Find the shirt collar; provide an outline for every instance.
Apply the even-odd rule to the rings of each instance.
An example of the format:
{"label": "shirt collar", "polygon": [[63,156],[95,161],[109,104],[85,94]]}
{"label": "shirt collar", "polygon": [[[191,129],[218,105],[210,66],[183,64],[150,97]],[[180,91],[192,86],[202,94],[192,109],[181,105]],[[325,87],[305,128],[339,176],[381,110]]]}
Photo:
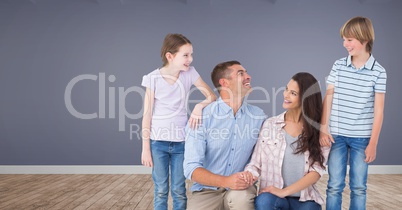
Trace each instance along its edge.
{"label": "shirt collar", "polygon": [[[375,63],[375,59],[371,53],[370,56],[366,63],[365,62],[364,68],[369,70],[373,70],[374,65]],[[350,54],[347,58],[346,65],[350,67],[351,65],[352,67],[352,60]]]}
{"label": "shirt collar", "polygon": [[280,124],[280,125],[282,129],[285,125],[285,117],[286,111],[281,114],[277,116],[276,124]]}
{"label": "shirt collar", "polygon": [[[227,104],[223,101],[221,97],[219,97],[216,101],[219,105],[225,114],[229,113],[229,112],[233,113],[233,109]],[[239,114],[244,114],[247,104],[248,103],[243,100],[243,102],[237,113],[237,114],[241,113]]]}

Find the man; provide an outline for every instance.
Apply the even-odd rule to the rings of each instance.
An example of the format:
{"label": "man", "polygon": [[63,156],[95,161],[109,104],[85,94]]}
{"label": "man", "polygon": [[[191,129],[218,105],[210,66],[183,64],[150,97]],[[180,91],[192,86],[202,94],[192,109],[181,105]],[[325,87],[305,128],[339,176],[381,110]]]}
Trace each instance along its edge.
{"label": "man", "polygon": [[187,127],[187,133],[185,147],[184,174],[186,178],[190,179],[194,182],[191,188],[192,195],[188,203],[187,209],[191,210],[208,209],[254,209],[254,200],[256,193],[255,181],[251,173],[243,171],[245,166],[249,161],[262,124],[266,117],[263,110],[255,106],[250,105],[243,101],[245,96],[252,91],[250,83],[251,77],[242,65],[237,61],[229,61],[218,64],[214,69],[211,75],[212,80],[220,95],[219,99],[203,109],[202,124],[195,131]]}

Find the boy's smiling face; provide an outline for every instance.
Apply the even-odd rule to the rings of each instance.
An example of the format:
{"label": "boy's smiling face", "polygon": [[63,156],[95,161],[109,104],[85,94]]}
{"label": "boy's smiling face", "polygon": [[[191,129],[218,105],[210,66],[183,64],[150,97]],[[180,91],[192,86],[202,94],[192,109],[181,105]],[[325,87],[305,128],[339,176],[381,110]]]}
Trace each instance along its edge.
{"label": "boy's smiling face", "polygon": [[345,47],[348,52],[350,56],[357,56],[362,55],[366,53],[367,53],[366,48],[367,42],[364,42],[363,44],[358,40],[354,38],[343,37],[343,46]]}

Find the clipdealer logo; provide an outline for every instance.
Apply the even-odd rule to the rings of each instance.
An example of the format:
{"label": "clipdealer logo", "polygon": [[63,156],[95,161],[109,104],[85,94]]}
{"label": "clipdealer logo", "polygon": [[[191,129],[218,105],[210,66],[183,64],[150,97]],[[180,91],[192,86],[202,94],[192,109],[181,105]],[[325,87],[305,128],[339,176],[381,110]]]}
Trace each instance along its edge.
{"label": "clipdealer logo", "polygon": [[[70,80],[65,89],[64,97],[65,105],[70,114],[75,117],[79,119],[87,120],[96,119],[106,119],[104,118],[112,119],[116,119],[116,87],[110,87],[106,88],[106,74],[102,72],[97,75],[89,74],[85,74],[79,75]],[[98,111],[91,113],[83,113],[77,110],[72,100],[72,91],[75,85],[80,82],[98,82]],[[118,96],[117,94],[118,105],[117,109],[118,129],[120,131],[126,131],[126,119],[139,119],[142,117],[143,107],[141,104],[141,110],[137,113],[129,113],[126,108],[126,97],[130,94],[136,94],[140,95],[142,99],[145,97],[145,90],[140,87],[133,86],[126,89],[123,87],[118,87]],[[136,124],[130,124],[130,139],[134,138],[132,134],[136,134],[139,138],[140,126]],[[110,84],[116,81],[116,76],[112,75],[108,75],[107,79]],[[106,117],[106,103],[108,103],[108,112]]]}
{"label": "clipdealer logo", "polygon": [[[143,105],[143,101],[145,97],[145,89],[137,86],[132,86],[127,88],[121,87],[106,86],[107,81],[113,84],[116,80],[116,76],[111,74],[106,78],[106,74],[101,71],[98,75],[90,74],[85,74],[79,75],[70,80],[65,88],[64,99],[65,105],[69,113],[76,118],[84,120],[103,119],[116,119],[116,100],[118,100],[117,114],[118,124],[118,131],[122,132],[126,131],[126,120],[129,119],[134,120],[142,118],[144,109]],[[92,113],[82,113],[77,109],[72,100],[72,91],[75,85],[82,82],[98,82],[98,110]],[[275,88],[274,86],[271,90],[271,95],[264,87],[253,87],[253,92],[260,92],[259,100],[252,99],[248,99],[248,94],[244,100],[251,104],[259,106],[261,108],[266,107],[270,105],[272,112],[272,116],[277,115],[276,104],[283,100],[282,91],[286,89],[285,87]],[[129,113],[126,108],[126,97],[130,94],[138,94],[141,98],[141,109],[136,113]],[[141,140],[141,125],[135,124],[129,124],[129,129],[130,141],[134,138]],[[190,100],[190,95],[198,88],[194,87],[186,95],[182,94],[182,97],[185,97],[187,104],[183,104],[181,105],[186,106],[187,114],[191,114],[191,110],[188,108],[190,104],[196,104],[203,100]],[[303,100],[310,95],[315,94],[318,88],[312,88],[301,98]],[[170,114],[162,116],[153,116],[159,119],[173,118],[176,112]],[[184,90],[181,84],[179,89],[183,92]],[[222,116],[211,116],[209,117],[222,118]],[[108,112],[106,112],[106,103],[108,103]],[[154,132],[170,132],[168,131],[151,131]],[[308,119],[309,123],[316,125]],[[154,81],[158,78],[151,78]],[[262,116],[252,116],[257,118]],[[320,87],[319,82],[316,85]],[[117,89],[117,97],[116,94],[116,87]]]}
{"label": "clipdealer logo", "polygon": [[[116,119],[116,108],[118,114],[117,118],[118,120],[118,130],[122,132],[126,131],[126,120],[129,119],[134,120],[142,118],[144,109],[143,105],[143,101],[145,97],[145,88],[137,86],[132,86],[126,89],[123,87],[106,87],[107,82],[112,83],[116,81],[116,75],[109,75],[106,79],[106,74],[101,71],[98,75],[86,74],[79,75],[70,80],[65,88],[64,99],[65,105],[69,113],[76,118],[84,120],[103,119]],[[83,83],[84,82],[98,82],[98,104],[97,111],[92,113],[84,113],[80,112],[78,106],[77,108],[72,100],[72,93],[75,86],[79,83]],[[184,90],[185,89],[182,83],[179,81],[177,86],[180,93],[180,97],[185,99],[180,104],[180,109],[184,107],[187,111],[187,115],[189,110],[188,107],[191,103],[198,103],[202,100],[189,100],[190,95],[198,88],[195,87],[186,94]],[[130,94],[136,94],[141,97],[141,101],[139,101],[141,108],[137,113],[129,113],[126,108],[126,97]],[[129,125],[130,141],[134,138],[141,140],[142,135],[141,126],[134,123]],[[171,113],[157,116],[153,114],[153,119],[169,119],[183,113],[178,112],[181,110],[176,110]],[[178,129],[175,125],[171,125],[169,128],[165,128],[154,132],[165,134]],[[153,75],[151,78],[151,83],[155,84],[161,77]],[[108,113],[106,110],[106,103],[108,103]],[[116,107],[116,101],[118,101],[118,106]],[[118,89],[116,97],[116,88]]]}

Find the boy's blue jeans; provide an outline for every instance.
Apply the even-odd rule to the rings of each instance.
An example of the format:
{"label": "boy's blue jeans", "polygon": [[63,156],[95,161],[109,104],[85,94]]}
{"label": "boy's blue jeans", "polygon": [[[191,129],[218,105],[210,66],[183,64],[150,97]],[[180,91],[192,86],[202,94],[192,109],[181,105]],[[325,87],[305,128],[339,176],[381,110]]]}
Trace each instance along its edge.
{"label": "boy's blue jeans", "polygon": [[327,192],[326,205],[326,210],[340,210],[342,205],[342,195],[345,185],[345,181],[348,159],[348,155],[350,167],[349,174],[349,184],[351,192],[350,197],[350,210],[366,210],[366,197],[368,165],[364,160],[366,159],[365,150],[369,142],[370,138],[354,138],[342,136],[333,136],[335,142],[332,145],[328,160],[328,170],[329,176]]}
{"label": "boy's blue jeans", "polygon": [[169,186],[169,165],[170,167],[170,171],[171,193],[173,200],[173,210],[185,210],[187,203],[185,180],[183,169],[184,153],[184,142],[179,142],[161,141],[151,140],[151,150],[153,163],[152,176],[154,183],[154,210],[167,210]]}
{"label": "boy's blue jeans", "polygon": [[321,205],[320,205],[314,201],[311,201],[301,202],[298,197],[289,197],[281,198],[277,196],[270,193],[262,193],[256,197],[255,202],[255,210],[269,210],[273,209],[284,210],[322,210]]}

